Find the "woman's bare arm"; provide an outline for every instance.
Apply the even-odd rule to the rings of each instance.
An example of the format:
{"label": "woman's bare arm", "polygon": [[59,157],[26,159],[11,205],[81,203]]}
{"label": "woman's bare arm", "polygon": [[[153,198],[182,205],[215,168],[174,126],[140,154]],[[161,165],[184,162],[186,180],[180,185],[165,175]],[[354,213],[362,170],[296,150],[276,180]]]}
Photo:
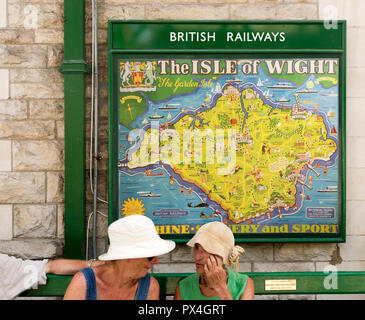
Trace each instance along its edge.
{"label": "woman's bare arm", "polygon": [[252,279],[250,278],[248,278],[246,285],[245,290],[243,294],[240,299],[241,300],[253,300],[254,298],[254,283]]}

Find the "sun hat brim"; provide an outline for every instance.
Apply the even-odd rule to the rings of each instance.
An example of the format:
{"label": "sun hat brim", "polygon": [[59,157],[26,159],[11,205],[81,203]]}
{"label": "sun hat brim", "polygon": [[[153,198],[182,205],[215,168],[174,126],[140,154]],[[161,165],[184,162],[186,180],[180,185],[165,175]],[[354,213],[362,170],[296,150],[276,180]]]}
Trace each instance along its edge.
{"label": "sun hat brim", "polygon": [[131,259],[153,257],[163,255],[173,250],[176,246],[175,242],[169,240],[159,239],[155,239],[147,243],[139,244],[132,247],[126,246],[122,246],[114,247],[110,246],[108,252],[99,256],[99,260],[107,261],[110,260]]}
{"label": "sun hat brim", "polygon": [[224,265],[228,263],[228,256],[230,251],[234,245],[234,237],[230,229],[225,225],[219,222],[211,222],[202,226],[193,237],[187,242],[187,246],[194,248],[195,244],[199,244],[208,252],[222,257]]}

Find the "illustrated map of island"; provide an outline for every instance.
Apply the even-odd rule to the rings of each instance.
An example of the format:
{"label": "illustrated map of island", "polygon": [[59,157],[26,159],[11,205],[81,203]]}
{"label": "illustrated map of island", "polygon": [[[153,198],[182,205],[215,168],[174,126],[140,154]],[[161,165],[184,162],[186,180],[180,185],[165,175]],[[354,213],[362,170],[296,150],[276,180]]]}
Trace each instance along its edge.
{"label": "illustrated map of island", "polygon": [[[120,193],[120,215],[127,215],[130,208],[139,207],[143,215],[150,211],[148,201],[169,198],[168,193],[155,192],[160,181],[168,182],[169,189],[175,188],[180,197],[185,196],[186,202],[161,202],[160,209],[153,209],[154,217],[167,217],[175,219],[174,223],[178,224],[192,214],[199,215],[200,221],[194,220],[196,225],[206,218],[232,224],[256,224],[276,218],[282,219],[287,215],[294,215],[304,208],[304,202],[311,200],[307,192],[313,189],[315,179],[326,174],[336,163],[338,157],[337,122],[328,120],[337,112],[338,105],[331,106],[331,111],[327,112],[314,97],[320,94],[322,99],[335,94],[333,88],[337,89],[336,82],[325,86],[313,75],[302,76],[300,83],[269,77],[263,68],[257,76],[239,75],[235,76],[203,77],[199,78],[189,75],[188,81],[180,76],[180,81],[185,81],[185,85],[178,88],[186,90],[181,93],[172,85],[171,95],[154,101],[148,97],[149,88],[138,97],[144,101],[145,111],[128,123],[134,134],[128,134],[128,139],[120,140],[119,170],[122,180],[126,176],[152,179],[149,186]],[[338,181],[333,179],[316,192],[337,192]],[[328,216],[317,216],[330,224],[336,216],[332,210]],[[158,84],[167,83],[166,77],[156,77],[155,95],[159,89]],[[317,203],[312,211],[307,209],[304,218],[310,218],[315,209],[320,208]],[[324,209],[332,208],[334,204],[324,202]],[[136,86],[142,88],[143,75]],[[176,84],[176,76],[169,81]],[[128,108],[122,101],[120,108]],[[194,194],[199,201],[192,201]],[[130,116],[132,120],[131,108],[128,104]],[[197,207],[193,214],[191,207]],[[120,95],[128,98],[127,93]],[[195,88],[192,81],[198,84]]]}

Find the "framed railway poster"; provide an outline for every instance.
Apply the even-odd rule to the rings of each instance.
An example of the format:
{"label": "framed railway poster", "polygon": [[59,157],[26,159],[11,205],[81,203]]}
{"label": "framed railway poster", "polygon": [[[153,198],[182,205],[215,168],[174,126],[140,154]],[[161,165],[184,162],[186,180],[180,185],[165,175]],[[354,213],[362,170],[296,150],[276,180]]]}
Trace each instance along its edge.
{"label": "framed railway poster", "polygon": [[345,242],[345,37],[346,25],[343,20],[332,26],[323,21],[258,22],[196,22],[183,21],[173,22],[109,21],[109,221],[133,214],[142,214],[152,218],[161,237],[187,242],[201,225],[213,221],[220,221],[231,227],[237,242],[300,241]]}

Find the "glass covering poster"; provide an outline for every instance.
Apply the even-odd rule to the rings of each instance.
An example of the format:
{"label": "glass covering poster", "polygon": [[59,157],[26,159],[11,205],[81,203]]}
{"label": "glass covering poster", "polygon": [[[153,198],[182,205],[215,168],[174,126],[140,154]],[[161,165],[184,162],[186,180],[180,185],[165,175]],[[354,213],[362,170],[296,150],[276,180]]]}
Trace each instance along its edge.
{"label": "glass covering poster", "polygon": [[332,56],[275,58],[196,56],[192,58],[177,55],[172,57],[134,58],[119,57],[118,62],[118,198],[119,218],[133,214],[143,214],[153,219],[159,234],[190,237],[202,224],[213,221],[220,221],[228,225],[238,238],[265,238],[275,235],[279,237],[303,237],[334,236],[339,234],[341,214],[339,191],[340,181],[339,158],[340,154],[339,95],[339,59]]}

